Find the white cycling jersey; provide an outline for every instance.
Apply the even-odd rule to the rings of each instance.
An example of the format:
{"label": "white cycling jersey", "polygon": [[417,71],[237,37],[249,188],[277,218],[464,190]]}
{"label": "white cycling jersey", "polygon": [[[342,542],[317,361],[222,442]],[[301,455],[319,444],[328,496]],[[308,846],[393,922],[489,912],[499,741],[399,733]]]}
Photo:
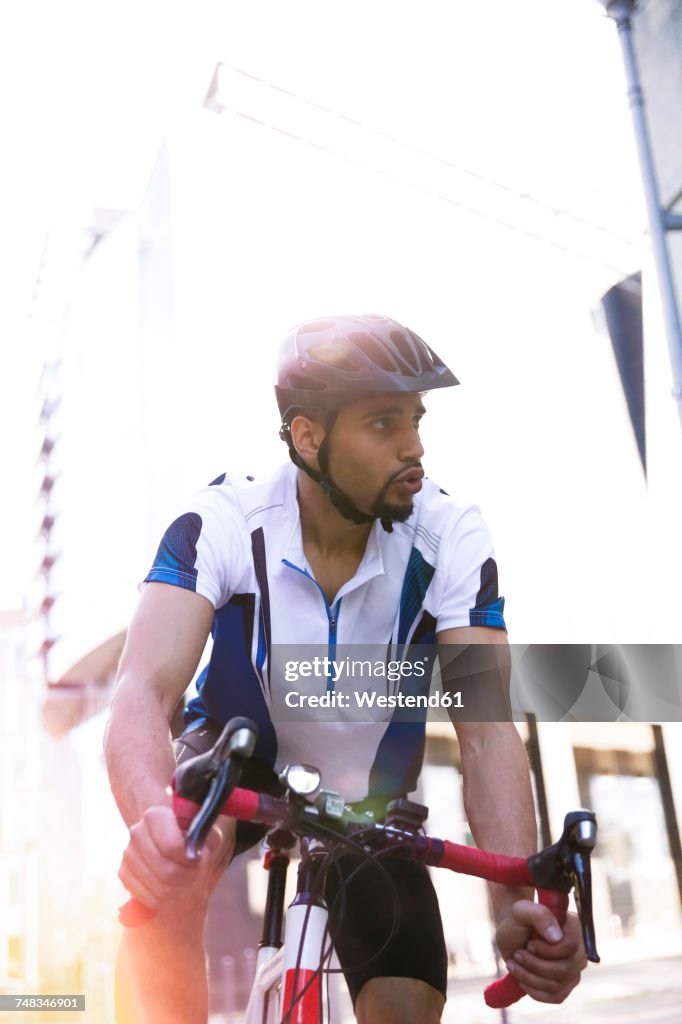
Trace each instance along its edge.
{"label": "white cycling jersey", "polygon": [[[285,677],[282,659],[310,662],[315,655],[327,655],[329,664],[357,649],[377,653],[414,651],[434,642],[437,631],[471,625],[504,629],[504,599],[498,595],[497,572],[491,540],[477,506],[459,505],[428,478],[414,500],[414,511],[405,523],[395,523],[389,534],[375,521],[360,566],[329,604],[304,555],[296,490],[297,469],[289,462],[264,481],[229,480],[224,474],[198,494],[166,531],[145,582],[161,582],[189,589],[207,598],[215,609],[212,653],[198,683],[198,697],[186,707],[187,721],[197,725],[209,719],[221,724],[235,715],[246,715],[260,726],[256,756],[277,770],[291,762],[306,762],[320,768],[325,788],[340,792],[350,802],[381,794],[408,793],[415,788],[423,756],[424,722],[398,721],[399,716],[384,711],[381,721],[349,721],[336,712],[319,721],[282,713],[285,693],[297,692],[297,683]],[[333,692],[339,684],[329,667],[319,680],[320,693]],[[416,684],[428,694],[430,672]]]}

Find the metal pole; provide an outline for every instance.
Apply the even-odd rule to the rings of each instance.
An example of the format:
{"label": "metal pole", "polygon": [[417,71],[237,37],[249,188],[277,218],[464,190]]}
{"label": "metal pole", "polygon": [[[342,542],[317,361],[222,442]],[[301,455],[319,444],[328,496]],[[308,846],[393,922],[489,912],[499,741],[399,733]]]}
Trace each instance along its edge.
{"label": "metal pole", "polygon": [[632,38],[630,15],[635,7],[635,0],[607,0],[606,7],[607,14],[615,20],[621,42],[628,87],[628,94],[633,120],[647,207],[652,246],[658,279],[673,376],[673,396],[676,400],[679,418],[682,426],[682,329],[665,233],[669,217],[661,208],[660,198],[644,110],[644,103]]}
{"label": "metal pole", "polygon": [[537,716],[533,713],[527,712],[525,716],[529,732],[527,753],[534,779],[542,843],[544,847],[548,846],[552,843],[547,799],[537,726]]}
{"label": "metal pole", "polygon": [[675,869],[679,899],[682,905],[682,843],[675,813],[675,809],[664,739],[661,725],[652,725],[654,740],[654,762],[661,795],[671,858]]}

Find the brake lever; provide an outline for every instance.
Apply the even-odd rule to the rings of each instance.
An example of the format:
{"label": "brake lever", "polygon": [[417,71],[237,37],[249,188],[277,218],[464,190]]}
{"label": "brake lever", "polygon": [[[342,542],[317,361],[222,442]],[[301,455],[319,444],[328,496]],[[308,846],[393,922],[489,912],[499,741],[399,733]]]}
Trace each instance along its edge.
{"label": "brake lever", "polygon": [[577,909],[581,924],[584,947],[588,960],[595,963],[601,962],[596,947],[596,940],[592,904],[591,865],[590,855],[596,843],[597,829],[596,815],[588,810],[581,810],[567,814],[564,821],[564,830],[559,840],[551,846],[529,858],[528,863],[530,875],[536,888],[548,889],[567,893],[574,889]]}
{"label": "brake lever", "polygon": [[185,842],[187,856],[192,860],[197,860],[202,846],[207,836],[220,813],[225,802],[239,782],[243,768],[242,759],[229,757],[221,764],[210,784],[209,790],[205,797],[199,810],[193,819],[186,833]]}
{"label": "brake lever", "polygon": [[174,794],[202,805],[190,824],[186,834],[186,850],[190,859],[196,860],[203,844],[223,805],[239,782],[243,768],[243,762],[252,756],[257,738],[257,727],[250,719],[239,717],[229,720],[213,747],[205,753],[187,760],[176,769],[172,783]]}
{"label": "brake lever", "polygon": [[180,796],[196,803],[202,803],[209,791],[212,783],[226,759],[232,756],[250,758],[253,753],[258,733],[255,723],[246,718],[238,717],[229,720],[213,747],[204,753],[188,759],[176,768],[172,782],[174,791]]}
{"label": "brake lever", "polygon": [[571,875],[574,884],[576,905],[581,923],[585,950],[588,960],[595,963],[600,963],[600,958],[597,952],[594,919],[593,921],[590,848],[584,849],[577,845],[572,852]]}

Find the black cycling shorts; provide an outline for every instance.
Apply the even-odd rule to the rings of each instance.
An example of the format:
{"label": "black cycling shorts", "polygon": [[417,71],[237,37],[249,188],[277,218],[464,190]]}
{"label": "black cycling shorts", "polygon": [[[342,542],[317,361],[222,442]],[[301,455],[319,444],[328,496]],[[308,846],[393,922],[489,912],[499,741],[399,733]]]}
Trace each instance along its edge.
{"label": "black cycling shorts", "polygon": [[[378,858],[386,871],[381,871],[374,860],[367,860],[354,854],[345,854],[337,860],[340,872],[332,865],[327,870],[324,895],[330,911],[330,930],[354,1005],[361,988],[370,979],[376,977],[408,977],[425,981],[446,996],[447,984],[447,954],[437,897],[427,869],[402,851],[392,851]],[[177,764],[212,747],[221,729],[212,722],[205,725],[190,727],[175,743]],[[251,759],[244,766],[240,786],[281,796],[284,789],[272,768]],[[235,856],[260,842],[267,830],[266,826],[238,821]],[[341,893],[341,875],[345,892]]]}
{"label": "black cycling shorts", "polygon": [[[339,860],[345,884],[345,909],[340,896],[341,881],[333,866],[327,872],[325,898],[330,911],[330,930],[354,1005],[358,994],[365,982],[376,977],[403,977],[420,979],[447,996],[447,955],[437,897],[427,869],[403,851],[392,851],[369,861],[354,854],[345,855]],[[390,878],[376,866],[379,859]]]}

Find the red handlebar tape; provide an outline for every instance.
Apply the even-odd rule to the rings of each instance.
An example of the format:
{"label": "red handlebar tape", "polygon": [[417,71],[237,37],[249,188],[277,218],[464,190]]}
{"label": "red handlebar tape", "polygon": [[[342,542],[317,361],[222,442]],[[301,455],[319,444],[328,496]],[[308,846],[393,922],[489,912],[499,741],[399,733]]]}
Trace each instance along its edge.
{"label": "red handlebar tape", "polygon": [[[252,821],[257,820],[261,804],[258,793],[249,790],[236,788],[232,793],[223,806],[220,813],[239,820]],[[173,791],[173,808],[180,828],[186,832],[199,809],[201,805],[178,795]]]}
{"label": "red handlebar tape", "polygon": [[472,875],[503,884],[514,886],[533,886],[529,873],[527,858],[518,857],[514,858],[490,853],[479,849],[429,837],[427,841],[425,860],[427,864],[446,868],[461,873]]}

